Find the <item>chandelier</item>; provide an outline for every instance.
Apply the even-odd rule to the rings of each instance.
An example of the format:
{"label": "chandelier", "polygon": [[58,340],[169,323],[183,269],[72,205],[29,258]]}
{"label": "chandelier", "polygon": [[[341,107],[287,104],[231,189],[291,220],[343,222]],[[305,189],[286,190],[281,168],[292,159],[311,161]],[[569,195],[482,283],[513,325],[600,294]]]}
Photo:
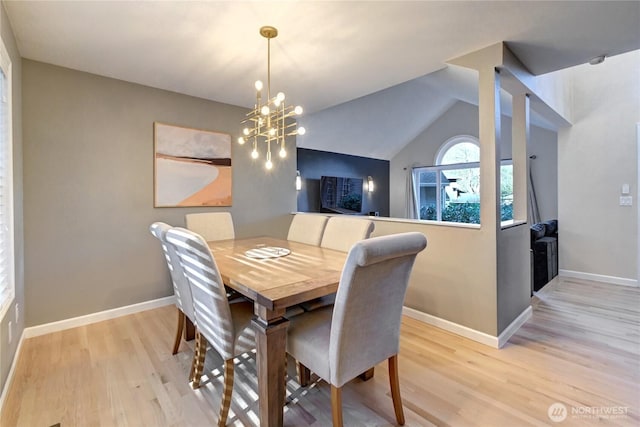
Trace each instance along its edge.
{"label": "chandelier", "polygon": [[256,96],[256,105],[247,115],[246,119],[241,122],[246,125],[242,131],[243,135],[237,139],[241,145],[248,141],[252,143],[251,157],[255,160],[259,158],[258,144],[266,144],[266,155],[265,166],[269,171],[273,166],[271,151],[274,144],[279,147],[279,156],[284,159],[287,155],[285,138],[289,136],[304,135],[305,127],[297,127],[297,123],[289,118],[302,114],[303,110],[301,106],[294,106],[286,105],[284,93],[280,92],[275,96],[271,98],[270,77],[270,41],[278,35],[277,28],[270,26],[262,26],[259,33],[268,40],[267,60],[267,73],[266,100],[262,98],[263,83],[259,80],[255,82]]}

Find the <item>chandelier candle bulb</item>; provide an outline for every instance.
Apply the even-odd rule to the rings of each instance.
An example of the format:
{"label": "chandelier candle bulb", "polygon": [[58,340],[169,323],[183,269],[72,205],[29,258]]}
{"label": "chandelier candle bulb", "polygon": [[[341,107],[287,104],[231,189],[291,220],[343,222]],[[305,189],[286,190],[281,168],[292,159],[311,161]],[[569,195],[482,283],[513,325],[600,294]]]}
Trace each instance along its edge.
{"label": "chandelier candle bulb", "polygon": [[238,138],[238,143],[242,146],[248,139],[254,143],[250,156],[254,159],[259,157],[259,148],[266,144],[266,159],[265,166],[267,170],[272,169],[273,165],[271,151],[272,142],[279,145],[279,157],[283,159],[287,157],[285,137],[303,135],[305,131],[304,127],[297,128],[297,124],[292,117],[302,115],[303,110],[301,106],[286,106],[284,101],[286,97],[284,92],[279,92],[273,97],[271,96],[270,49],[270,41],[278,35],[277,29],[270,26],[260,27],[260,34],[267,39],[267,68],[266,97],[262,99],[261,92],[265,87],[261,80],[255,81],[256,99],[255,107],[248,114],[243,122],[249,125],[243,129],[243,137]]}
{"label": "chandelier candle bulb", "polygon": [[271,154],[270,149],[267,153],[267,159],[265,165],[265,166],[267,170],[271,170],[273,166],[271,159]]}

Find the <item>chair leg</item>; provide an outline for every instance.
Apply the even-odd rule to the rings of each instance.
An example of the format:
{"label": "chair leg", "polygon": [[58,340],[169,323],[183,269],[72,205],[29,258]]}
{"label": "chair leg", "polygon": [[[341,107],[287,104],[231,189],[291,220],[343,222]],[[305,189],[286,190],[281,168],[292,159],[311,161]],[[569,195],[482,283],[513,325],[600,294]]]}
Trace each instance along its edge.
{"label": "chair leg", "polygon": [[342,388],[331,385],[331,397],[332,413],[333,427],[343,427],[342,406]]}
{"label": "chair leg", "polygon": [[199,351],[199,340],[196,340],[194,347],[194,354],[190,370],[189,377],[189,382],[193,382],[197,363]]}
{"label": "chair leg", "polygon": [[180,344],[182,332],[184,328],[184,325],[185,315],[182,311],[178,309],[178,322],[176,335],[172,352],[174,356],[178,351]]}
{"label": "chair leg", "polygon": [[397,421],[399,425],[405,425],[405,420],[403,410],[402,401],[400,393],[399,381],[398,368],[398,359],[397,354],[388,359],[389,374],[391,393],[395,413]]}
{"label": "chair leg", "polygon": [[232,395],[234,378],[234,364],[233,359],[229,359],[224,361],[224,384],[223,393],[218,423],[218,427],[224,427],[226,423]]}
{"label": "chair leg", "polygon": [[285,405],[286,403],[286,393],[287,387],[288,371],[288,361],[287,354],[285,354],[284,361],[284,380],[285,400]]}
{"label": "chair leg", "polygon": [[310,380],[310,371],[306,366],[299,362],[296,362],[296,367],[298,378],[299,383],[302,387],[306,387],[309,384]]}
{"label": "chair leg", "polygon": [[196,342],[197,352],[194,356],[194,361],[195,365],[193,375],[192,384],[192,388],[196,389],[200,387],[200,380],[202,375],[206,353],[207,344],[207,340],[201,335],[199,331],[196,331]]}

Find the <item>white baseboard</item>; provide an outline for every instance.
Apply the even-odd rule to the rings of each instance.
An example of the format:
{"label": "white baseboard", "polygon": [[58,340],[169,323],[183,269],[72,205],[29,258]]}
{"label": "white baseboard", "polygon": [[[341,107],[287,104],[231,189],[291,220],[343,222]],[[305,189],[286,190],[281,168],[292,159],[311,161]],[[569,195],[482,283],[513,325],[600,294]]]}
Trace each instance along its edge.
{"label": "white baseboard", "polygon": [[24,331],[22,333],[12,361],[10,369],[3,387],[2,391],[0,395],[0,412],[1,412],[7,395],[10,389],[13,379],[15,372],[16,366],[18,362],[22,347],[23,342],[25,338]]}
{"label": "white baseboard", "polygon": [[435,316],[410,308],[405,306],[403,309],[403,313],[409,317],[437,327],[480,343],[496,348],[498,348],[498,337],[493,336]]}
{"label": "white baseboard", "polygon": [[484,333],[462,325],[404,306],[403,309],[403,314],[409,317],[475,341],[495,348],[501,348],[508,340],[532,315],[532,309],[530,305],[497,337]]}
{"label": "white baseboard", "polygon": [[502,348],[507,342],[518,330],[522,325],[532,317],[532,312],[533,310],[531,306],[527,306],[520,315],[509,324],[498,337],[498,348]]}
{"label": "white baseboard", "polygon": [[175,296],[170,296],[162,298],[99,312],[77,317],[54,322],[26,328],[23,333],[25,338],[29,338],[94,323],[144,311],[168,305],[175,304]]}
{"label": "white baseboard", "polygon": [[36,326],[23,329],[6,381],[0,395],[0,410],[1,412],[5,400],[13,380],[16,366],[20,356],[23,342],[25,339],[89,324],[111,319],[168,305],[175,304],[175,296],[171,296],[99,312],[64,320]]}
{"label": "white baseboard", "polygon": [[638,279],[633,279],[623,278],[614,276],[610,276],[588,273],[568,270],[560,269],[558,274],[562,277],[566,277],[587,280],[607,283],[626,286],[637,287],[639,286]]}

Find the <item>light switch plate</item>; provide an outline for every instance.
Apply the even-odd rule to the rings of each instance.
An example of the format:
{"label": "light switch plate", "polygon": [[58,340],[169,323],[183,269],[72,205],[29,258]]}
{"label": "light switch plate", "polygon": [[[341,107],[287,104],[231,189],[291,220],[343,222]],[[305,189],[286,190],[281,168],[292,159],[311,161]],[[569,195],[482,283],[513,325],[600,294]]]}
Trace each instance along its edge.
{"label": "light switch plate", "polygon": [[633,203],[632,198],[633,200],[632,196],[620,196],[619,202],[620,206],[632,206]]}
{"label": "light switch plate", "polygon": [[621,193],[624,195],[628,195],[630,192],[630,188],[629,184],[623,184],[622,187]]}

